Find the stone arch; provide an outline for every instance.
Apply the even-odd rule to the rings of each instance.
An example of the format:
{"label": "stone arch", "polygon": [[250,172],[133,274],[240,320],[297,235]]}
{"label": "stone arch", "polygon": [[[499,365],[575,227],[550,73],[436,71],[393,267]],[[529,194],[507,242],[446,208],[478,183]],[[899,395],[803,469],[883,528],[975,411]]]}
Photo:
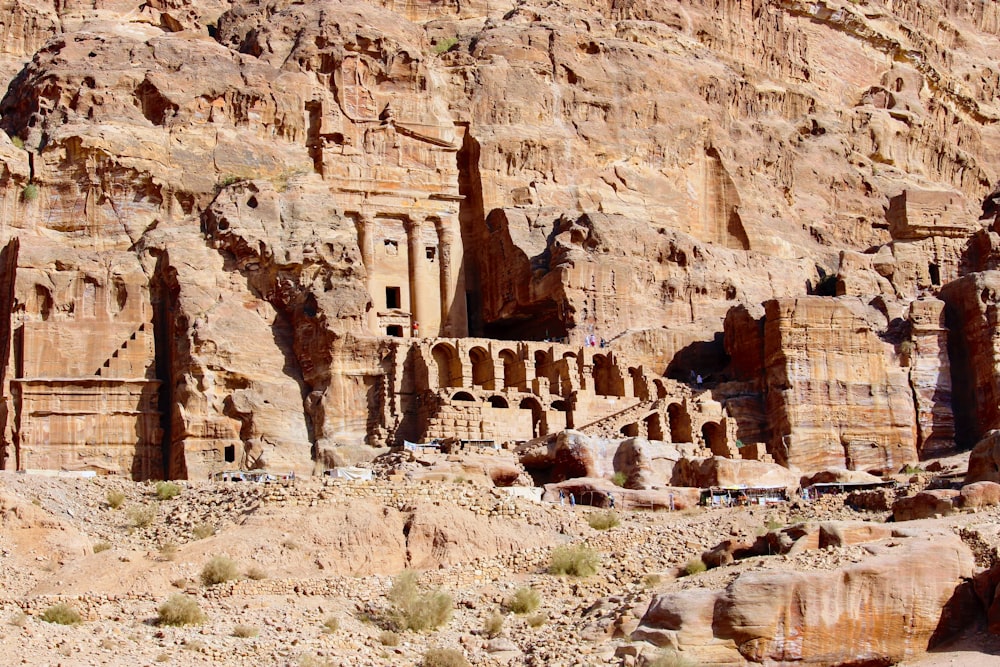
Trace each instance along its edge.
{"label": "stone arch", "polygon": [[509,349],[504,349],[499,352],[499,357],[503,364],[504,389],[513,389],[521,391],[526,391],[526,376],[524,363],[520,359],[516,353]]}
{"label": "stone arch", "polygon": [[539,401],[533,397],[525,397],[518,405],[519,409],[524,410],[530,410],[532,414],[532,437],[538,437],[546,434],[546,428],[544,416],[544,411]]}
{"label": "stone arch", "polygon": [[678,403],[673,403],[668,408],[668,414],[671,438],[671,442],[678,443],[693,442],[692,426],[690,417],[682,405]]}
{"label": "stone arch", "polygon": [[545,378],[551,381],[551,358],[548,352],[544,350],[537,350],[534,352],[535,370],[535,377],[539,379]]}
{"label": "stone arch", "polygon": [[507,400],[503,397],[498,395],[493,396],[489,397],[488,401],[491,406],[495,408],[508,408],[509,404]]}
{"label": "stone arch", "polygon": [[551,407],[552,410],[565,412],[569,409],[566,401],[562,400],[557,400],[552,402]]}
{"label": "stone arch", "polygon": [[432,348],[432,355],[438,370],[438,386],[442,388],[451,387],[458,387],[462,386],[462,369],[457,350],[450,343],[440,342]]}
{"label": "stone arch", "polygon": [[593,357],[593,368],[594,390],[597,395],[624,397],[624,383],[617,368],[616,368],[609,356],[598,354]]}
{"label": "stone arch", "polygon": [[713,455],[729,458],[729,454],[726,434],[725,429],[721,424],[714,422],[706,422],[702,427],[702,433],[706,447],[710,449]]}
{"label": "stone arch", "polygon": [[456,393],[451,397],[451,401],[457,401],[476,402],[475,397],[470,393],[466,391],[460,391]]}
{"label": "stone arch", "polygon": [[633,396],[642,400],[649,400],[649,393],[643,372],[638,368],[629,368],[628,371],[632,386],[632,394]]}
{"label": "stone arch", "polygon": [[628,437],[638,437],[640,431],[638,423],[631,423],[625,425],[621,427],[620,432],[623,436]]}
{"label": "stone arch", "polygon": [[469,353],[470,360],[472,367],[472,385],[491,390],[495,389],[495,385],[494,362],[489,352],[482,347],[478,346],[471,349]]}
{"label": "stone arch", "polygon": [[644,419],[646,426],[647,438],[650,440],[654,440],[661,441],[665,440],[662,419],[660,412],[653,412]]}

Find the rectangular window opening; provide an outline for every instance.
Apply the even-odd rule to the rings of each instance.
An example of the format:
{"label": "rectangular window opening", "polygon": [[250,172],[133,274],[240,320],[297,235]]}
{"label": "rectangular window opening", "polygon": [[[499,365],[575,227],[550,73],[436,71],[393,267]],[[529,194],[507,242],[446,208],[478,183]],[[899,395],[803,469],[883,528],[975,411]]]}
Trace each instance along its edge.
{"label": "rectangular window opening", "polygon": [[391,325],[386,327],[386,335],[393,337],[403,337],[403,330],[401,325]]}
{"label": "rectangular window opening", "polygon": [[434,262],[436,255],[436,248],[432,246],[428,246],[425,250],[426,254],[426,258],[432,262]]}
{"label": "rectangular window opening", "polygon": [[394,286],[386,287],[386,309],[397,309],[401,307],[401,296],[400,287]]}

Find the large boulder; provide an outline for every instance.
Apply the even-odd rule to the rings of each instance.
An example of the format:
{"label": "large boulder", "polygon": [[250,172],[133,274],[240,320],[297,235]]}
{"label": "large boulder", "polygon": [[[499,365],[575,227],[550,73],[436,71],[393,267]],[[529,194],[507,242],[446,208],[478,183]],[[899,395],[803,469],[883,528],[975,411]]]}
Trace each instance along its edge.
{"label": "large boulder", "polygon": [[716,456],[709,458],[683,458],[678,461],[673,471],[672,484],[676,486],[685,486],[702,488],[721,486],[782,487],[793,489],[798,488],[798,475],[781,465],[758,461],[726,458]]}
{"label": "large boulder", "polygon": [[945,516],[953,512],[956,499],[959,495],[958,491],[946,489],[923,491],[912,496],[897,500],[892,507],[894,521],[906,521],[933,517],[937,515]]}
{"label": "large boulder", "polygon": [[1000,430],[992,430],[982,439],[976,445],[970,454],[967,473],[965,480],[966,484],[982,481],[1000,482]]}
{"label": "large boulder", "polygon": [[669,484],[676,464],[682,457],[691,455],[698,446],[693,443],[680,443],[652,442],[644,438],[635,437],[623,440],[615,453],[613,461],[615,472],[622,472],[627,480],[626,485],[631,488],[644,489]]}
{"label": "large boulder", "polygon": [[837,569],[802,572],[768,570],[743,573],[722,591],[694,590],[655,596],[632,638],[685,653],[704,663],[723,664],[763,663],[768,664],[892,664],[924,653],[938,629],[942,614],[960,584],[973,573],[975,566],[972,552],[956,535],[926,534],[870,548],[879,555]]}
{"label": "large boulder", "polygon": [[881,478],[864,471],[858,470],[850,470],[843,468],[828,468],[823,470],[801,477],[800,483],[803,488],[820,483],[868,484],[878,483],[882,481]]}
{"label": "large boulder", "polygon": [[1000,484],[989,481],[982,481],[965,485],[960,491],[960,496],[954,500],[956,506],[969,509],[976,509],[993,506],[1000,505]]}

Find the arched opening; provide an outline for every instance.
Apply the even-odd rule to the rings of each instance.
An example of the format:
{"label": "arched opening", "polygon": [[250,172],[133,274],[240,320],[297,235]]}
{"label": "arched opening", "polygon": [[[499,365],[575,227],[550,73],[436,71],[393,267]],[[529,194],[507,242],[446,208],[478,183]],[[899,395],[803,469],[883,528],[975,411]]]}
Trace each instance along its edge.
{"label": "arched opening", "polygon": [[628,371],[631,381],[632,387],[632,395],[643,400],[649,400],[649,395],[648,386],[647,386],[644,375],[640,369],[636,368],[629,368]]}
{"label": "arched opening", "polygon": [[472,374],[473,386],[477,386],[491,390],[495,388],[494,366],[493,361],[488,351],[481,347],[475,347],[470,350],[470,359],[472,366]]}
{"label": "arched opening", "polygon": [[504,383],[504,389],[514,389],[520,391],[526,391],[526,384],[525,369],[524,365],[513,351],[508,349],[500,350],[499,357],[503,363]]}
{"label": "arched opening", "polygon": [[468,392],[460,391],[453,395],[451,399],[453,401],[464,401],[475,402],[474,396]]}
{"label": "arched opening", "polygon": [[624,397],[624,383],[617,369],[611,361],[609,357],[605,355],[595,355],[593,358],[593,367],[594,389],[596,395]]}
{"label": "arched opening", "polygon": [[656,394],[657,399],[662,399],[667,397],[667,390],[665,385],[663,381],[659,379],[655,379],[654,383]]}
{"label": "arched opening", "polygon": [[547,434],[544,417],[544,412],[541,405],[537,399],[529,397],[522,400],[518,407],[522,410],[530,410],[532,417],[532,437],[537,437]]}
{"label": "arched opening", "polygon": [[710,449],[713,455],[729,458],[729,453],[726,438],[725,430],[720,424],[713,422],[706,422],[702,428],[702,433],[706,447]]}
{"label": "arched opening", "polygon": [[668,415],[670,428],[671,442],[678,443],[687,443],[692,442],[692,430],[691,419],[681,404],[673,403],[668,408]]}
{"label": "arched opening", "polygon": [[628,437],[639,437],[639,427],[638,423],[632,423],[621,427],[620,432],[623,436]]}
{"label": "arched opening", "polygon": [[535,377],[539,379],[548,379],[551,383],[552,379],[551,376],[552,366],[549,354],[543,350],[538,350],[534,352],[535,372]]}
{"label": "arched opening", "polygon": [[664,431],[662,423],[661,413],[655,412],[645,418],[647,437],[650,440],[664,441]]}
{"label": "arched opening", "polygon": [[438,343],[432,350],[432,355],[438,370],[438,386],[442,388],[462,386],[462,372],[461,365],[456,349],[449,344],[445,343]]}
{"label": "arched opening", "polygon": [[488,400],[490,405],[495,408],[508,408],[509,404],[505,398],[501,396],[491,396]]}
{"label": "arched opening", "polygon": [[562,400],[556,400],[551,405],[552,410],[565,412],[568,408],[566,402]]}

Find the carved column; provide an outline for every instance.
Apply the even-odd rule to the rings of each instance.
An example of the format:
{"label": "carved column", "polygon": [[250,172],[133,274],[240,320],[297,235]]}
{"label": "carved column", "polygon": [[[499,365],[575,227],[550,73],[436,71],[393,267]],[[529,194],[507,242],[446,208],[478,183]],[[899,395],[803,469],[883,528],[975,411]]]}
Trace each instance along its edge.
{"label": "carved column", "polygon": [[455,296],[455,287],[453,279],[452,258],[452,245],[453,235],[449,225],[444,221],[440,219],[435,222],[438,237],[440,261],[439,265],[440,277],[441,323],[441,335],[452,335],[450,317],[450,309]]}
{"label": "carved column", "polygon": [[[420,322],[424,314],[420,303],[423,291],[422,277],[420,269],[421,249],[421,241],[420,234],[422,221],[417,218],[407,218],[404,222],[408,244],[408,264],[411,322],[411,336],[413,332],[412,325]],[[423,323],[420,335],[425,335],[427,325]]]}
{"label": "carved column", "polygon": [[372,333],[378,334],[377,303],[377,297],[373,292],[373,277],[375,269],[375,233],[374,216],[366,212],[358,213],[356,225],[363,264],[366,272],[365,286],[373,304],[367,315],[368,327]]}

